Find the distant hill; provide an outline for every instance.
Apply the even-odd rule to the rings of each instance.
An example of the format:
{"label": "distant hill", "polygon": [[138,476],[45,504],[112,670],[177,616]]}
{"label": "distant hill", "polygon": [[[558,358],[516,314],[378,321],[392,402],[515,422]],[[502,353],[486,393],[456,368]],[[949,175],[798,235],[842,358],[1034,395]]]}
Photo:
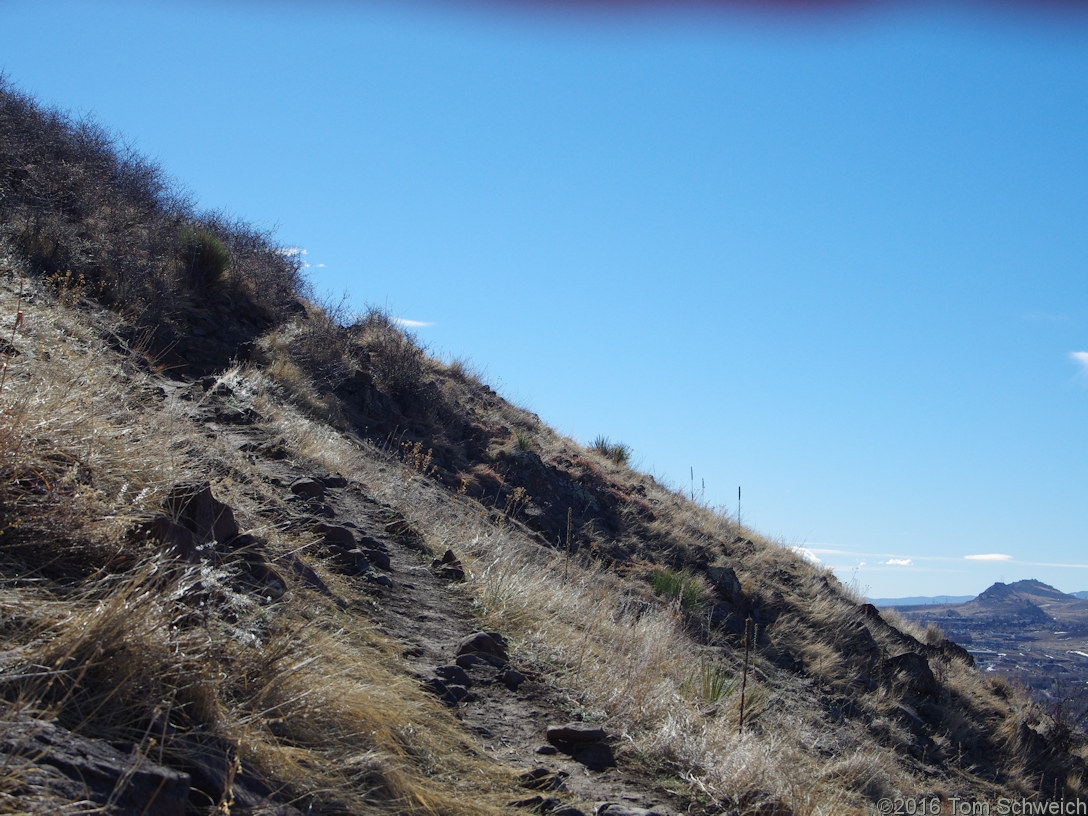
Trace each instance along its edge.
{"label": "distant hill", "polygon": [[1083,651],[1088,640],[1088,599],[1081,597],[1088,593],[1066,594],[1034,578],[1007,584],[995,583],[978,596],[964,603],[943,605],[937,604],[909,607],[899,606],[897,611],[903,617],[921,626],[934,625],[949,638],[969,651],[980,670],[1012,676],[1028,688],[1040,703],[1050,707],[1059,699],[1063,688],[1083,687],[1088,681],[1088,666]]}
{"label": "distant hill", "polygon": [[968,595],[957,596],[941,595],[939,596],[912,596],[896,598],[872,598],[868,601],[879,608],[909,606],[942,605],[958,604],[971,600],[976,596]]}
{"label": "distant hill", "polygon": [[1081,599],[1088,600],[1088,590],[1084,591],[1078,591],[1070,594],[1074,597]]}
{"label": "distant hill", "polygon": [[1012,619],[1023,621],[1042,622],[1049,621],[1052,617],[1035,601],[1053,602],[1058,591],[1036,581],[1023,581],[1010,585],[997,582],[974,599],[962,605],[958,611],[962,615],[989,618]]}
{"label": "distant hill", "polygon": [[[1077,626],[1088,625],[1088,599],[1065,593],[1036,579],[1027,579],[1008,584],[997,582],[976,597],[960,602],[908,604],[903,601],[916,599],[899,599],[898,603],[882,605],[897,607],[906,612],[923,616],[928,620],[936,617],[966,619],[989,624],[1012,624],[1032,626],[1060,624]],[[923,607],[911,610],[908,606]]]}

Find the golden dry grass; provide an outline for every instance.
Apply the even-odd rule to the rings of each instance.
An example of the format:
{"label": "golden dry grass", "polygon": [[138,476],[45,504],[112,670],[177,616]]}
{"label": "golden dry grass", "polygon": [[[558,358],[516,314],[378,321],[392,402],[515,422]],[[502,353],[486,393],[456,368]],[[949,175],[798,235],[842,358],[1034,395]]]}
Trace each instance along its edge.
{"label": "golden dry grass", "polygon": [[[159,509],[172,484],[212,472],[215,494],[240,509],[240,517],[259,518],[263,504],[273,501],[245,471],[245,456],[211,438],[187,418],[185,405],[156,391],[153,374],[104,349],[101,334],[112,327],[104,313],[93,320],[30,286],[15,343],[20,352],[9,368],[0,398],[0,498],[4,521],[0,601],[0,724],[31,716],[55,719],[74,730],[155,750],[154,723],[161,721],[218,735],[294,799],[339,811],[435,814],[498,813],[516,791],[510,772],[483,757],[448,712],[409,677],[395,650],[364,616],[344,614],[324,598],[300,589],[290,604],[268,606],[231,590],[224,571],[207,565],[180,566],[125,536],[134,520]],[[19,780],[0,772],[0,811],[66,812],[44,791],[4,800]],[[18,283],[9,276],[0,292],[0,332],[10,337]],[[194,597],[217,592],[231,614],[194,614]],[[306,545],[271,528],[260,529],[272,549],[282,551]],[[226,373],[237,385],[246,382],[240,372]]]}
{"label": "golden dry grass", "polygon": [[[196,406],[161,391],[156,375],[136,358],[102,350],[112,318],[32,289],[0,400],[0,480],[6,528],[0,585],[2,685],[8,714],[40,712],[79,727],[151,747],[148,726],[158,712],[217,734],[297,800],[358,812],[497,813],[513,791],[510,772],[486,758],[445,709],[423,693],[369,619],[300,589],[290,603],[270,606],[230,590],[224,575],[210,567],[179,569],[125,538],[134,519],[158,510],[172,484],[210,473],[215,493],[263,536],[274,554],[304,549],[310,542],[261,521],[277,500],[235,447],[207,435],[189,416]],[[654,515],[629,514],[622,544],[633,556],[626,572],[590,554],[542,549],[510,515],[445,489],[430,478],[424,446],[405,456],[336,430],[324,420],[337,411],[272,336],[267,364],[237,367],[219,375],[240,400],[256,409],[294,459],[353,478],[410,519],[437,552],[451,545],[461,557],[481,624],[509,635],[518,656],[568,696],[572,710],[603,723],[619,737],[622,755],[695,796],[744,810],[781,804],[797,815],[868,811],[879,796],[940,790],[979,795],[998,789],[964,769],[935,770],[910,754],[911,736],[887,687],[866,691],[854,675],[850,645],[859,633],[858,601],[823,568],[646,476],[575,445],[525,410],[487,396],[477,418],[489,427],[512,429],[499,445],[528,444],[546,460],[585,460]],[[653,560],[657,551],[733,566],[750,603],[780,610],[753,655],[743,731],[739,726],[741,650],[668,598],[654,595],[645,575],[664,568]],[[1013,690],[997,688],[968,667],[938,660],[934,665],[951,696],[946,753],[988,729],[1012,757],[1024,749],[1041,717]],[[219,590],[232,614],[192,621],[187,599],[196,584]],[[482,385],[461,363],[442,384],[447,400],[467,399]],[[0,336],[12,337],[17,280],[9,274],[0,292]],[[1003,771],[1007,790],[1028,790],[1027,771],[1012,761]],[[801,659],[802,672],[785,671],[762,651],[766,646]],[[78,590],[55,567],[81,558]],[[930,644],[939,636],[893,619],[897,629]],[[845,718],[833,711],[846,694],[861,713]],[[42,544],[36,561],[20,550],[31,534]],[[427,362],[433,375],[448,368]]]}

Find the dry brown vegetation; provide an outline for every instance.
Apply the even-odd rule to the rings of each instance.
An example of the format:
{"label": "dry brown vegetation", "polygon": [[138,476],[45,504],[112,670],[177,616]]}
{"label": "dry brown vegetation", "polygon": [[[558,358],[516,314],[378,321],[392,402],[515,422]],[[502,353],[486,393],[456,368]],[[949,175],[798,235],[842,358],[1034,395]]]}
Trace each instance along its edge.
{"label": "dry brown vegetation", "polygon": [[[203,395],[168,356],[186,323],[227,300],[262,318],[237,335],[228,326],[207,359],[238,357],[215,373],[288,459],[349,477],[406,519],[435,553],[456,547],[480,626],[505,633],[520,661],[566,697],[571,713],[608,724],[624,762],[708,812],[861,813],[888,795],[1072,797],[1083,793],[1085,748],[1010,685],[982,677],[941,634],[880,617],[821,567],[627,466],[630,451],[603,438],[588,448],[558,434],[529,411],[500,399],[464,361],[433,361],[380,310],[355,318],[305,301],[296,268],[264,235],[185,209],[156,169],[122,152],[97,129],[45,111],[1,85],[0,330],[4,368],[0,390],[0,743],[27,723],[54,722],[73,733],[124,744],[164,764],[212,744],[230,768],[223,791],[191,807],[229,814],[232,774],[256,774],[284,801],[311,812],[498,813],[519,796],[511,769],[493,758],[409,672],[397,644],[378,630],[372,595],[312,562],[334,597],[291,579],[289,601],[245,592],[230,558],[184,563],[133,533],[178,483],[204,478],[278,560],[310,551],[313,536],[281,522],[282,496],[237,443],[209,434],[200,419]],[[0,766],[0,811],[89,813],[35,782],[28,764],[9,760]],[[745,620],[756,629],[740,724]],[[176,330],[165,338],[147,323],[148,315],[173,316]],[[204,250],[182,228],[203,230]],[[75,173],[50,169],[60,154]]]}

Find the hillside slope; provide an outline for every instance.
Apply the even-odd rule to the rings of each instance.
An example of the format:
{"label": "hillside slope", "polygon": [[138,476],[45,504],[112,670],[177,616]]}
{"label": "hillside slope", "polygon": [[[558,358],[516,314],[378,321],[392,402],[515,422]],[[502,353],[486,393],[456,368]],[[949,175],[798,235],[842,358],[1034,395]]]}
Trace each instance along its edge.
{"label": "hillside slope", "polygon": [[846,591],[829,572],[626,466],[624,447],[603,441],[586,449],[495,394],[464,363],[432,360],[381,311],[349,319],[313,304],[290,256],[243,223],[192,211],[152,165],[120,152],[98,127],[70,120],[3,86],[0,92],[0,425],[0,808],[9,812],[306,813],[668,812],[869,813],[875,800],[891,796],[1060,798],[1082,793],[1085,749],[1075,736],[1008,684],[980,676],[965,652],[939,635],[884,616]]}

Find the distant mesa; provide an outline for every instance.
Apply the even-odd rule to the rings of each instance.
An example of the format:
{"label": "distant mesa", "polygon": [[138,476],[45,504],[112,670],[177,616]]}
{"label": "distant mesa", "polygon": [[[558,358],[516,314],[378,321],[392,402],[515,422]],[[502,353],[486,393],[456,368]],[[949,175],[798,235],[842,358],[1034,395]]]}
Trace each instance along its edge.
{"label": "distant mesa", "polygon": [[961,596],[912,597],[874,600],[874,605],[908,610],[923,607],[931,614],[941,611],[950,616],[995,620],[1015,620],[1025,624],[1036,623],[1041,624],[1064,620],[1088,620],[1088,592],[1068,594],[1036,579],[1027,579],[1008,584],[997,582],[976,597]]}

